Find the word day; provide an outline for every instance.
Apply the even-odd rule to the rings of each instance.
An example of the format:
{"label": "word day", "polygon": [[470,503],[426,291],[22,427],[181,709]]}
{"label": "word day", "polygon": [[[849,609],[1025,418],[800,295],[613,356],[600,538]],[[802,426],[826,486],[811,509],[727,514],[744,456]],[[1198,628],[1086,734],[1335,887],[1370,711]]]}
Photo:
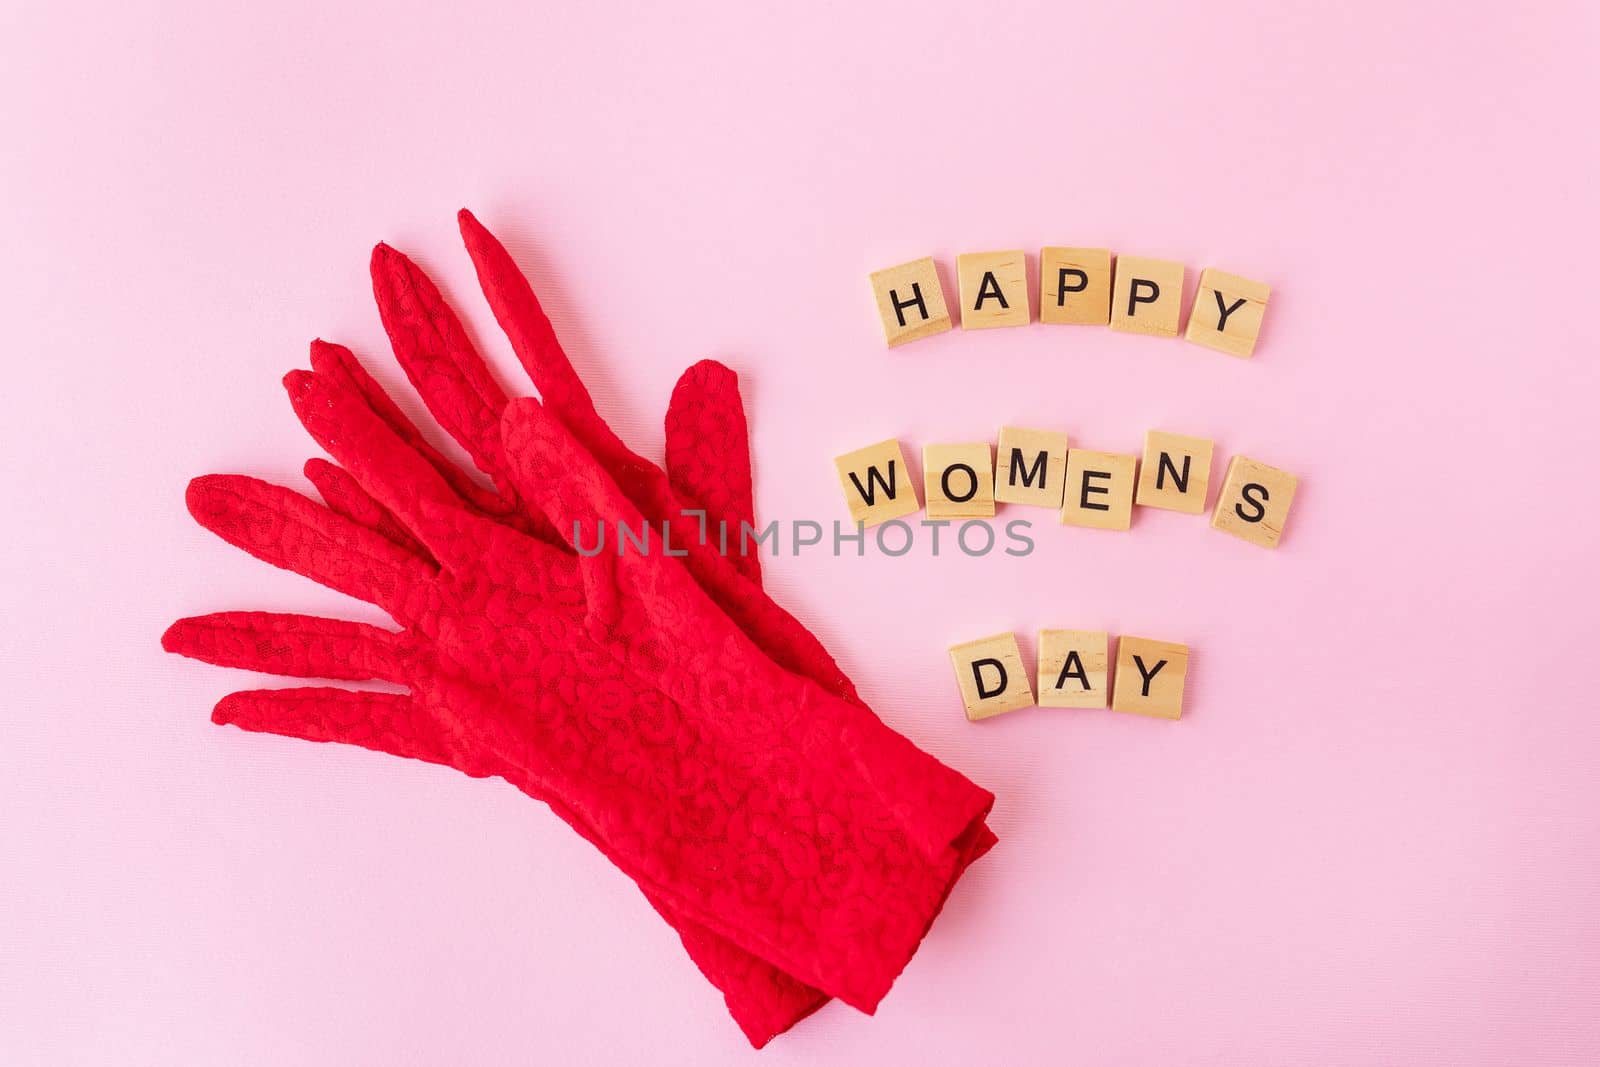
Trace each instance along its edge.
{"label": "word day", "polygon": [[[1066,433],[1005,426],[999,432],[998,467],[987,442],[929,444],[923,448],[923,487],[929,519],[977,519],[995,516],[997,502],[1058,509],[1062,524],[1121,531],[1130,529],[1134,505],[1201,515],[1206,507],[1214,447],[1210,440],[1153,430],[1147,433],[1142,457],[1072,448]],[[1278,546],[1299,483],[1295,475],[1242,455],[1230,459],[1212,514],[1211,527],[1265,548]],[[835,466],[852,520],[871,527],[915,512],[923,506],[912,483],[900,441],[891,438],[835,458]]]}
{"label": "word day", "polygon": [[[1039,323],[1109,326],[1113,330],[1166,337],[1179,334],[1186,268],[1182,262],[1131,256],[1114,257],[1108,249],[1045,247],[1039,252]],[[1184,336],[1188,341],[1241,358],[1252,357],[1264,317],[1271,287],[1209,266],[1203,270]],[[1031,322],[1025,252],[1014,250],[958,255],[956,265],[963,330],[1027,325]],[[894,347],[953,328],[935,261],[927,257],[870,274],[870,280],[888,347]]]}
{"label": "word day", "polygon": [[1015,634],[1008,632],[954,646],[949,651],[968,720],[974,722],[1014,710],[1035,706],[1050,708],[1102,708],[1175,720],[1180,717],[1190,650],[1185,645],[1131,636],[1119,637],[1114,675],[1110,670],[1109,636],[1107,632],[1046,629],[1039,633],[1036,702]]}

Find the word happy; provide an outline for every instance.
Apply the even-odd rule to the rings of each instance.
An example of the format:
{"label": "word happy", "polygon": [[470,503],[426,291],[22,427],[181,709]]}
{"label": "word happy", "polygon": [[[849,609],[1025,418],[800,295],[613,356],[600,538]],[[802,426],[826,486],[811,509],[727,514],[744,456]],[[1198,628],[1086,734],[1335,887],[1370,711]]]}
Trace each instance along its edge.
{"label": "word happy", "polygon": [[[1042,323],[1110,326],[1113,330],[1166,337],[1178,336],[1186,268],[1181,262],[1130,256],[1113,257],[1108,249],[1045,247],[1039,253],[1038,321]],[[1210,267],[1203,269],[1184,339],[1241,358],[1252,357],[1271,290],[1267,285]],[[1016,250],[958,255],[956,265],[963,330],[1029,325],[1031,319],[1025,252]],[[869,278],[889,348],[951,330],[953,326],[935,261],[928,257],[872,273]]]}

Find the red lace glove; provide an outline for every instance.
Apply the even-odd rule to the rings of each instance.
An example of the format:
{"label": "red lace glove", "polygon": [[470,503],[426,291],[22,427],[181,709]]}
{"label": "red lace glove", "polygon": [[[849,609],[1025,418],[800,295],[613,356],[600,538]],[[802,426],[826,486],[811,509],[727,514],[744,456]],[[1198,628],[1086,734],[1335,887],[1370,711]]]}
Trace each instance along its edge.
{"label": "red lace glove", "polygon": [[[667,473],[630,450],[598,415],[589,394],[565,354],[529,283],[500,243],[465,209],[457,214],[462,236],[490,308],[551,414],[556,417],[613,477],[621,491],[658,529],[663,520],[679,525],[686,510],[702,509],[714,520],[719,510],[727,512],[728,553],[721,551],[720,537],[687,539],[685,564],[705,591],[778,663],[851,700],[858,700],[853,686],[815,636],[759,589],[759,556],[740,554],[739,520],[752,516],[749,456],[743,412],[731,372],[708,360],[697,365],[705,374],[728,379],[687,393],[666,412]],[[436,420],[495,482],[500,496],[474,500],[468,487],[465,496],[487,513],[506,517],[530,512],[512,484],[498,428],[507,399],[432,281],[406,257],[384,244],[374,250],[371,268],[376,302],[396,357]],[[400,415],[352,359],[343,360],[352,380],[376,411]],[[530,531],[561,540],[535,512]],[[472,480],[451,470],[445,477],[454,485]],[[402,437],[419,444],[422,439],[397,428]]]}
{"label": "red lace glove", "polygon": [[[287,691],[273,694],[240,694],[219,706],[218,717],[284,733],[361,743],[388,751],[449,763],[473,774],[501,773],[526,789],[550,801],[555,809],[615,858],[614,844],[600,838],[595,826],[542,786],[538,768],[514,757],[527,740],[514,729],[510,735],[511,755],[505,751],[507,740],[503,723],[475,734],[452,718],[448,700],[441,700],[439,686],[415,674],[416,651],[405,641],[371,628],[324,620],[239,614],[185,622],[169,634],[169,646],[219,662],[304,675],[339,677],[386,677],[413,685],[413,698],[328,690]],[[429,564],[407,532],[400,530],[389,516],[337,469],[315,461],[307,469],[335,506],[388,534],[382,545],[365,539],[354,529],[341,527],[337,518],[286,492],[246,481],[224,480],[197,482],[190,501],[203,521],[274,562],[287,563],[338,588],[382,596],[394,575],[383,572],[393,567],[400,575],[412,570],[407,582],[417,579],[414,569],[389,552],[391,548],[406,552],[411,563]],[[718,936],[684,915],[678,900],[647,879],[641,880],[652,900],[677,927],[698,963],[724,990],[731,1009],[757,1045],[819,1004],[822,996],[772,967],[765,959],[739,948],[738,943]],[[507,497],[513,499],[519,481],[526,487],[525,477],[492,470],[503,490],[500,500],[486,500],[465,477],[451,478],[444,472],[454,469],[420,443],[420,437],[396,410],[383,411],[386,401],[345,352],[326,347],[314,353],[314,363],[322,363],[323,379],[343,379],[331,385],[364,386],[366,403],[385,416],[380,421],[371,410],[348,410],[333,422],[337,426],[359,426],[363,417],[380,438],[391,432],[391,438],[375,451],[379,464],[400,472],[412,467],[409,476],[449,483],[465,496],[477,498],[472,507],[477,510],[508,510]],[[669,457],[695,453],[675,445],[715,439],[716,434],[684,434],[681,427],[699,425],[737,426],[738,449],[728,453],[743,461],[743,421],[730,375],[714,365],[700,365],[685,377],[674,397],[674,409],[669,412]],[[947,880],[992,842],[992,836],[974,820],[970,832],[959,835],[951,849],[956,861],[947,872],[938,856],[931,865],[935,882]],[[571,556],[558,557],[551,571],[561,578],[553,584],[538,578],[531,583],[539,590],[542,612],[549,601],[559,602],[571,590]],[[734,502],[727,514],[748,514],[748,469],[745,465],[742,494],[736,469],[729,498]],[[392,432],[407,438],[425,454],[411,453],[408,460],[389,450],[395,443]],[[417,500],[433,500],[435,505],[469,510],[458,501],[453,504],[438,496],[442,485],[434,484]],[[910,767],[924,760],[949,776],[958,778],[914,749],[896,735],[889,735],[911,752]],[[330,412],[351,407],[350,388],[326,399]],[[308,375],[295,384],[311,397],[323,384]],[[431,402],[450,393],[450,387],[422,390],[437,413],[442,405]],[[851,994],[846,998],[861,1007],[875,1001],[880,992]],[[356,559],[342,558],[329,539],[352,545]],[[651,869],[634,851],[618,865]],[[821,653],[822,676],[838,675],[830,659]],[[405,494],[405,479],[387,482],[389,492]],[[560,700],[563,715],[577,713],[572,700]],[[473,519],[476,536],[486,536],[483,520]],[[676,480],[692,487],[693,468]],[[633,648],[626,639],[619,645],[612,641],[611,652]],[[488,658],[490,674],[508,666]],[[537,621],[546,626],[562,614],[558,611]],[[862,979],[861,990],[877,989],[873,979]],[[619,454],[644,467],[643,461],[622,449]],[[717,396],[732,394],[732,405],[717,403]],[[880,733],[889,734],[874,717],[865,715]],[[530,514],[522,525],[535,528],[540,525]],[[894,761],[879,770],[893,778]],[[912,869],[931,866],[921,860],[909,864]],[[925,882],[930,872],[919,869],[917,877]],[[381,250],[376,262],[394,254]],[[929,842],[911,840],[913,850]],[[621,589],[607,580],[600,588]],[[575,683],[582,700],[584,681]],[[962,778],[959,783],[971,792],[974,788]],[[498,739],[495,744],[482,744],[482,738]],[[986,808],[987,795],[975,790]],[[308,415],[308,424],[316,426],[315,414]],[[566,560],[567,571],[563,577],[560,560]],[[367,570],[366,580],[355,575],[361,570]],[[896,964],[887,974],[890,979],[899,968]],[[704,483],[714,489],[719,483],[714,480]],[[593,726],[593,708],[586,709]],[[327,441],[338,456],[339,447]],[[776,606],[760,597],[776,613]],[[593,411],[584,394],[584,406]],[[854,986],[839,985],[840,992]],[[742,497],[743,512],[736,506]],[[407,370],[421,365],[414,361]],[[567,623],[575,617],[568,611]],[[621,713],[615,707],[608,714]],[[881,960],[875,966],[882,973]]]}

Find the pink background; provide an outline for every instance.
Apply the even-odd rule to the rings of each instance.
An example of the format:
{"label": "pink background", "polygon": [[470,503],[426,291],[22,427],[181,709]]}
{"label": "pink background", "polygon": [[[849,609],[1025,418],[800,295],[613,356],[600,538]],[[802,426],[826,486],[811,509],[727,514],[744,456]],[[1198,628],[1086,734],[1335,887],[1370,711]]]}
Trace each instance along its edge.
{"label": "pink background", "polygon": [[[1216,438],[1220,459],[1244,451],[1303,477],[1285,545],[1275,554],[1217,534],[1200,518],[1141,510],[1127,535],[1059,527],[1037,510],[1031,559],[783,557],[766,569],[777,596],[818,630],[886,720],[996,793],[999,847],[975,868],[875,1019],[833,1005],[760,1055],[783,1063],[1591,1063],[1600,1058],[1600,715],[1595,706],[1594,140],[1596,9],[1574,1],[1477,17],[1427,3],[1050,5],[993,15],[969,4],[708,6],[550,5],[274,4],[226,16],[212,3],[84,8],[12,1],[0,13],[0,288],[7,304],[0,824],[0,1060],[139,1063],[756,1062],[714,995],[637,892],[551,815],[510,788],[410,762],[211,727],[214,699],[263,680],[162,655],[157,636],[176,615],[245,606],[377,618],[374,610],[250,560],[196,528],[181,504],[191,474],[232,469],[298,484],[307,441],[277,385],[315,334],[351,343],[397,386],[369,294],[365,256],[379,238],[417,255],[471,318],[508,386],[525,385],[475,291],[451,213],[471,204],[529,270],[607,417],[652,456],[676,372],[708,354],[741,371],[752,420],[759,512],[772,519],[843,516],[830,457],[872,441],[991,440],[1004,422],[1064,429],[1085,447],[1134,451],[1151,426]],[[868,293],[868,271],[931,253],[952,279],[956,252],[1088,244],[1184,261],[1227,268],[1275,286],[1263,343],[1249,363],[1186,344],[1072,326],[951,334],[886,352]],[[1177,724],[1099,712],[1027,711],[975,726],[964,722],[944,647],[997,631],[1092,627],[1188,642],[1195,649],[1187,714]]]}

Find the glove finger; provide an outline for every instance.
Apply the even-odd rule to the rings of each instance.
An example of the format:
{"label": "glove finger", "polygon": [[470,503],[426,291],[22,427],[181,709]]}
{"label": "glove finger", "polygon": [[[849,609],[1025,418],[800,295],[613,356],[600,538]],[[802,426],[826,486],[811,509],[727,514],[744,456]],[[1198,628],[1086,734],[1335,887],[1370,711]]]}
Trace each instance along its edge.
{"label": "glove finger", "polygon": [[447,730],[409,695],[348,690],[336,687],[303,687],[297,688],[241,691],[224,696],[213,709],[212,721],[220,725],[233,725],[246,730],[316,741],[349,744],[397,756],[453,767],[471,777],[484,777],[494,773],[473,756],[464,738]]}
{"label": "glove finger", "polygon": [[431,560],[426,550],[389,511],[376,501],[342,468],[319,458],[310,458],[304,466],[304,472],[330,509],[385,537],[407,551]]}
{"label": "glove finger", "polygon": [[665,424],[665,468],[673,490],[681,500],[705,511],[705,540],[727,556],[736,570],[754,583],[760,583],[759,549],[747,555],[740,550],[742,525],[754,525],[752,478],[747,424],[735,372],[714,360],[703,360],[688,368],[678,380],[667,409]]}
{"label": "glove finger", "polygon": [[475,267],[480,285],[497,321],[547,407],[602,464],[615,470],[647,463],[629,449],[596,412],[592,398],[563,349],[528,280],[498,240],[466,208],[457,214],[464,243]]}
{"label": "glove finger", "polygon": [[619,488],[609,472],[588,452],[566,425],[535,398],[519,398],[509,403],[502,419],[502,432],[519,492],[540,504],[570,544],[575,521],[591,530],[596,519],[602,518],[639,528],[645,521],[632,501]]}
{"label": "glove finger", "polygon": [[184,618],[172,624],[162,636],[162,647],[168,651],[216,665],[295,677],[324,678],[358,681],[376,679],[402,684],[408,681],[400,657],[400,635],[367,624],[298,614],[238,611]]}
{"label": "glove finger", "polygon": [[436,568],[385,538],[289,489],[242,475],[207,475],[191,480],[186,495],[187,507],[198,522],[227,542],[272,565],[291,570],[328,587],[376,605],[404,623],[404,601],[415,588],[433,579]]}
{"label": "glove finger", "polygon": [[605,550],[604,541],[608,530],[619,539],[621,526],[648,538],[649,526],[598,461],[582,447],[567,427],[534,398],[520,398],[509,403],[502,418],[502,432],[511,462],[510,472],[521,493],[545,512],[561,535],[577,550],[591,623],[606,628],[621,614],[617,579],[621,571],[638,566],[642,555]]}
{"label": "glove finger", "polygon": [[403,441],[363,401],[316,372],[292,371],[283,379],[291,401],[305,428],[367,491],[408,529],[444,567],[458,572],[482,562],[491,543],[509,544],[508,538],[521,538],[533,550],[555,550],[469,510],[425,459]]}
{"label": "glove finger", "polygon": [[515,498],[506,476],[503,447],[498,430],[499,420],[508,398],[492,377],[461,323],[430,278],[406,256],[381,242],[372,253],[370,271],[379,313],[397,359],[436,420],[466,449],[476,465],[493,479],[505,497]]}
{"label": "glove finger", "polygon": [[[542,514],[525,508],[512,492],[507,498],[477,483],[470,475],[433,448],[347,349],[324,342],[315,342],[312,347],[313,370],[329,390],[347,395],[355,402],[366,406],[379,421],[435,471],[468,510],[506,524],[517,530],[552,544],[559,543],[554,528]],[[307,429],[315,437],[318,432],[308,425]]]}
{"label": "glove finger", "polygon": [[466,472],[432,446],[416,426],[346,347],[318,340],[311,343],[310,358],[312,369],[356,392],[382,421],[430,464],[462,499],[486,514],[499,515],[513,509],[505,500],[479,484]]}

